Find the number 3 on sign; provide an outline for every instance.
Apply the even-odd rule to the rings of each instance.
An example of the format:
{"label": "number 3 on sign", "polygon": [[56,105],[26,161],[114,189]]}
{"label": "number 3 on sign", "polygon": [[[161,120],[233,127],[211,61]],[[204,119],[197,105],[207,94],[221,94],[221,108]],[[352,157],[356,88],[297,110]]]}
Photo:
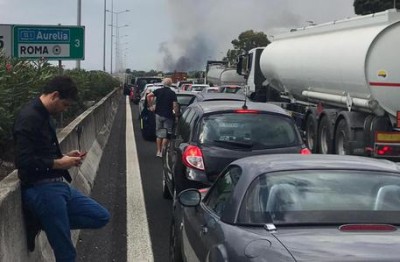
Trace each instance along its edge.
{"label": "number 3 on sign", "polygon": [[0,36],[0,49],[4,47],[4,45],[3,36]]}
{"label": "number 3 on sign", "polygon": [[80,47],[80,40],[79,39],[75,39],[75,47]]}

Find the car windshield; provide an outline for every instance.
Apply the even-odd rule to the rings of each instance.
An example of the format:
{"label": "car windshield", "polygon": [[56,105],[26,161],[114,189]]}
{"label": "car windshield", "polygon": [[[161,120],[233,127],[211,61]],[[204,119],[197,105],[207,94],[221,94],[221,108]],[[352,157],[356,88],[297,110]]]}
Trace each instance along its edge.
{"label": "car windshield", "polygon": [[400,224],[400,177],[389,173],[366,171],[344,170],[301,170],[295,171],[276,172],[275,174],[264,174],[258,177],[251,185],[243,202],[239,217],[240,224],[260,224],[272,223],[276,225],[311,224],[319,225],[326,224],[334,224],[339,225],[347,223],[379,223]]}
{"label": "car windshield", "polygon": [[207,91],[205,92],[210,93],[219,93],[219,89],[217,88],[209,88],[205,90]]}
{"label": "car windshield", "polygon": [[222,113],[205,116],[202,120],[199,135],[199,140],[200,144],[229,148],[235,148],[239,147],[257,150],[286,147],[300,144],[299,137],[293,122],[290,118],[281,115],[261,113]]}

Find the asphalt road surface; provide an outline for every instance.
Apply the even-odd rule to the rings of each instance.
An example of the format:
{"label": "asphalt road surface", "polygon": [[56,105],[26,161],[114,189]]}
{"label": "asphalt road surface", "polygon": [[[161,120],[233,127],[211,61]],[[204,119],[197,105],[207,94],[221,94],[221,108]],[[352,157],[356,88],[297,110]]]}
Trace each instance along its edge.
{"label": "asphalt road surface", "polygon": [[172,201],[163,199],[162,194],[162,166],[161,159],[155,157],[156,149],[155,142],[143,141],[139,126],[137,105],[131,103],[122,95],[109,138],[104,150],[91,196],[106,207],[111,213],[110,223],[104,228],[97,230],[82,230],[77,245],[78,261],[84,262],[113,261],[127,262],[146,261],[168,261],[169,228]]}

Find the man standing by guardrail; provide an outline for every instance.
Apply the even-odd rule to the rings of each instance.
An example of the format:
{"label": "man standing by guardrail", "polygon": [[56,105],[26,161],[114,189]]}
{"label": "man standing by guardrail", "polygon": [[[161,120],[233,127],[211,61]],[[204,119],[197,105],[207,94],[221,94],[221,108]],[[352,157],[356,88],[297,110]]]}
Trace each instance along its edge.
{"label": "man standing by guardrail", "polygon": [[75,261],[76,253],[71,237],[70,229],[100,228],[109,222],[110,213],[98,203],[69,185],[72,179],[68,171],[71,167],[80,165],[84,159],[86,153],[74,150],[65,155],[61,153],[54,126],[50,115],[65,111],[77,97],[77,88],[72,79],[66,76],[56,76],[44,88],[43,93],[22,108],[15,122],[13,133],[16,146],[16,165],[21,183],[21,189],[27,233],[28,247],[33,252],[35,244],[35,238],[40,229],[43,229],[54,252],[56,261]]}

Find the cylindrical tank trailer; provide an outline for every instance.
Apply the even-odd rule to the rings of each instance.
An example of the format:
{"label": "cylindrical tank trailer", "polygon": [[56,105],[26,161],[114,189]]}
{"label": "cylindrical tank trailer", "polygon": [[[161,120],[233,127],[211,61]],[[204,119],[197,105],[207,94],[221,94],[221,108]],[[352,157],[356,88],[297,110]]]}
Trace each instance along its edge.
{"label": "cylindrical tank trailer", "polygon": [[274,41],[263,49],[257,48],[250,51],[246,63],[239,62],[238,71],[246,70],[248,88],[251,94],[260,94],[268,97],[268,91],[259,92],[262,90],[278,90],[283,101],[279,104],[289,112],[303,131],[306,143],[313,152],[320,153],[351,154],[400,159],[400,13],[394,9],[384,12],[342,20],[324,24],[297,29],[280,36],[275,36]]}

